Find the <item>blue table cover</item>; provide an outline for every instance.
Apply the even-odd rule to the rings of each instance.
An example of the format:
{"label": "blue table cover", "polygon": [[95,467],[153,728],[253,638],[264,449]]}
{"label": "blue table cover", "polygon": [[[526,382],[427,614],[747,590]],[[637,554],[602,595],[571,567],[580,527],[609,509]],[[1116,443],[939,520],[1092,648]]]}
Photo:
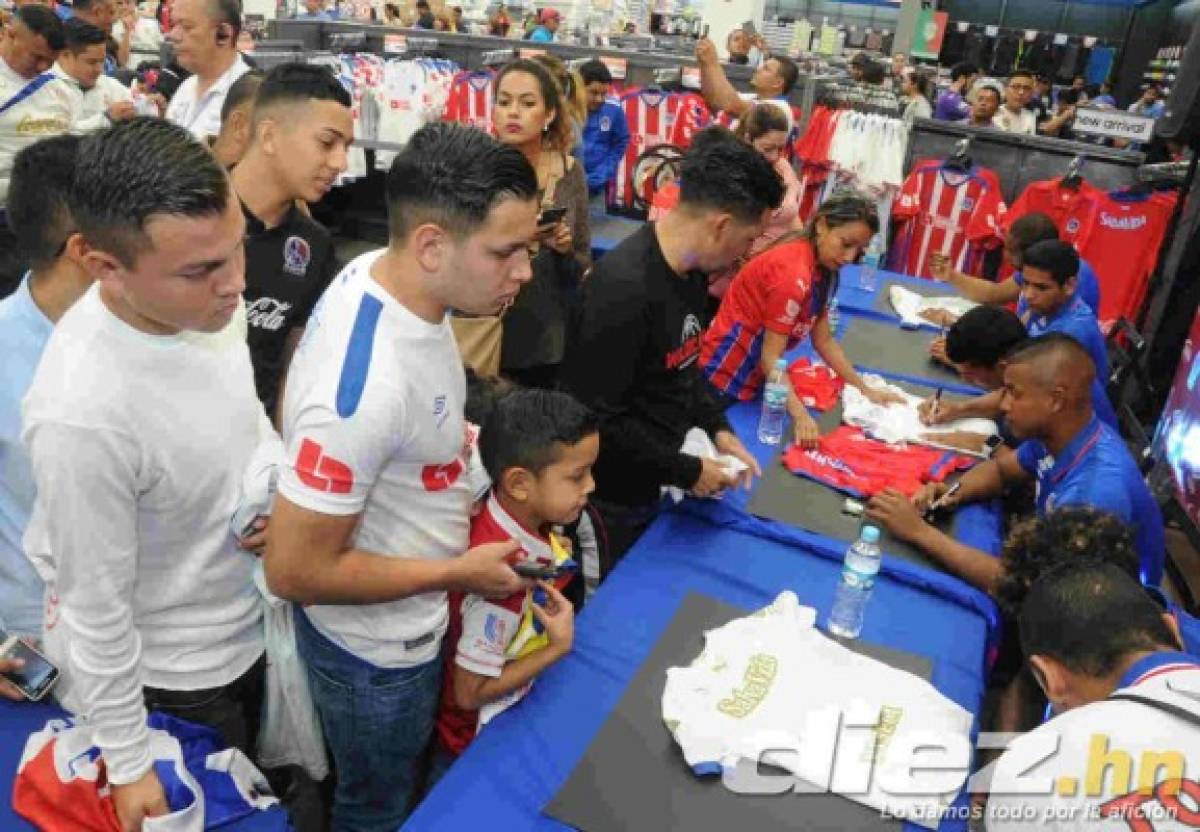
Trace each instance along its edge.
{"label": "blue table cover", "polygon": [[[822,623],[828,615],[847,543],[745,513],[749,492],[731,492],[719,501],[686,501],[662,514],[612,573],[577,618],[574,651],[540,677],[525,700],[490,723],[404,826],[405,830],[469,830],[485,825],[508,830],[564,830],[570,828],[541,813],[570,775],[688,591],[699,592],[748,609],[763,606],[785,589],[792,589],[803,603],[817,608]],[[862,639],[929,657],[933,665],[932,683],[945,695],[978,716],[985,687],[987,665],[1001,634],[998,608],[988,596],[956,577],[885,555],[882,573],[866,617]],[[1000,551],[1001,517],[996,504],[966,506],[959,512],[958,539],[993,553]],[[770,463],[779,450],[756,441],[758,401],[730,407],[729,422],[762,465]],[[838,297],[848,296],[838,335],[874,302],[855,281],[844,281]],[[966,821],[950,817],[943,822],[942,829],[967,829]],[[812,354],[807,341],[789,354],[789,359]]]}

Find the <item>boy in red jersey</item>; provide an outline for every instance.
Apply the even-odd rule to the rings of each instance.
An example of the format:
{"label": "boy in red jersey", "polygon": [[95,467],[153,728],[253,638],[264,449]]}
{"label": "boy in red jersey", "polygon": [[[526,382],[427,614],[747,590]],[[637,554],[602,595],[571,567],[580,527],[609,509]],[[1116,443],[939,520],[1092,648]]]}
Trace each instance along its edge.
{"label": "boy in red jersey", "polygon": [[[515,539],[520,546],[513,559],[553,568],[568,559],[560,541],[550,529],[577,521],[594,486],[591,470],[599,451],[599,429],[595,415],[568,395],[553,391],[520,389],[500,395],[482,421],[478,450],[493,485],[480,512],[472,519],[471,542]],[[436,726],[436,747],[431,780],[437,780],[491,718],[520,699],[536,677],[570,651],[573,639],[574,608],[559,591],[570,579],[569,575],[502,598],[487,599],[479,595],[452,593],[447,644],[456,645],[447,653],[441,704]]]}

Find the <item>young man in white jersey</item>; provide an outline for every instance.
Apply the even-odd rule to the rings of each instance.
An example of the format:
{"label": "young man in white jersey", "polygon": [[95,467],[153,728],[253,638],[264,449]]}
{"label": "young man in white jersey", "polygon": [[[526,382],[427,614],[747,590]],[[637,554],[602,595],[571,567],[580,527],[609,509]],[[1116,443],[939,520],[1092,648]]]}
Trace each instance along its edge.
{"label": "young man in white jersey", "polygon": [[70,208],[83,240],[78,253],[95,284],[66,312],[50,338],[23,404],[23,441],[30,455],[37,496],[23,545],[46,584],[43,635],[46,653],[63,673],[56,692],[63,705],[86,719],[105,766],[121,828],[140,829],[144,818],[164,814],[168,804],[154,770],[146,711],[161,710],[216,728],[226,743],[253,754],[261,708],[265,666],[260,597],[252,581],[254,556],[242,548],[260,547],[264,540],[238,540],[230,527],[247,462],[272,429],[255,394],[241,302],[245,221],[224,172],[209,152],[180,128],[160,119],[137,118],[83,139],[72,187]]}
{"label": "young man in white jersey", "polygon": [[69,132],[73,110],[70,92],[62,81],[47,73],[63,45],[63,24],[53,11],[43,6],[27,5],[15,10],[7,27],[0,30],[0,298],[10,294],[20,281],[27,264],[21,262],[16,241],[5,219],[5,208],[10,175],[16,153],[40,139]]}
{"label": "young man in white jersey", "polygon": [[1058,716],[1012,742],[994,769],[985,819],[988,830],[1193,830],[1200,824],[1200,660],[1184,652],[1175,619],[1159,607],[1138,582],[1112,563],[1069,562],[1038,579],[1022,606],[1020,616],[1021,644],[1033,673]]}
{"label": "young man in white jersey", "polygon": [[115,79],[104,74],[104,66],[107,36],[99,28],[78,18],[73,18],[64,23],[65,45],[52,71],[66,82],[76,106],[72,121],[72,131],[80,134],[94,132],[121,120],[131,118],[136,114],[131,90]]}
{"label": "young man in white jersey", "polygon": [[231,85],[243,74],[250,69],[237,50],[237,40],[242,27],[240,0],[175,0],[172,9],[172,27],[168,37],[175,47],[177,63],[193,74],[182,83],[172,98],[166,112],[167,119],[184,127],[202,141],[219,133],[222,105]]}
{"label": "young man in white jersey", "polygon": [[439,123],[421,128],[394,161],[386,182],[391,237],[387,248],[358,257],[336,277],[313,312],[292,361],[284,393],[281,422],[286,450],[265,564],[272,591],[297,603],[297,640],[338,775],[332,822],[337,829],[395,830],[409,813],[419,765],[431,735],[441,681],[440,647],[448,619],[447,589],[504,597],[525,586],[505,561],[518,547],[512,540],[467,549],[472,493],[465,476],[473,439],[464,420],[465,375],[447,317],[449,310],[492,316],[511,302],[532,275],[527,248],[536,237],[537,189],[535,173],[519,152],[466,125]]}

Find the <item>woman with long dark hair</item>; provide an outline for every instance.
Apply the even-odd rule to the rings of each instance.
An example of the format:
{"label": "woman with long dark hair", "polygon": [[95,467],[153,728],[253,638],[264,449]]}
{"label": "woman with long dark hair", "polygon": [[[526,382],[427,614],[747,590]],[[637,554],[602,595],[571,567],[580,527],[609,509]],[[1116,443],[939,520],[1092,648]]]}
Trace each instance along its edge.
{"label": "woman with long dark hair", "polygon": [[[746,264],[734,279],[703,342],[699,366],[711,385],[729,400],[742,401],[754,399],[779,358],[805,338],[811,338],[815,351],[846,383],[858,388],[869,400],[879,403],[895,400],[894,395],[867,387],[835,338],[827,316],[829,301],[836,294],[840,267],[857,262],[880,227],[874,202],[857,194],[839,194],[830,198],[814,213],[803,230],[784,235],[776,244]],[[812,448],[820,437],[817,426],[798,397],[791,393],[788,404],[797,443]]]}
{"label": "woman with long dark hair", "polygon": [[525,386],[549,388],[557,385],[558,368],[564,353],[568,310],[590,261],[590,237],[586,180],[582,166],[569,154],[575,140],[571,120],[559,88],[549,71],[537,61],[521,59],[505,65],[496,78],[493,124],[497,139],[520,149],[537,174],[543,214],[547,219],[538,229],[537,250],[532,259],[533,274],[504,318],[501,363],[502,373]]}

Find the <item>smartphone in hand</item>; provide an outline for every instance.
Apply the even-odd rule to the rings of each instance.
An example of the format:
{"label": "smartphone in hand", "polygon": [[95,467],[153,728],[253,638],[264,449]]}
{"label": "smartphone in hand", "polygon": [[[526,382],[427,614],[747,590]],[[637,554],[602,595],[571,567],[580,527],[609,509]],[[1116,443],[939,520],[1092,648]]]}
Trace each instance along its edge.
{"label": "smartphone in hand", "polygon": [[7,680],[19,689],[25,697],[31,701],[37,701],[43,698],[59,679],[59,670],[37,650],[15,636],[9,636],[0,631],[0,659],[7,660],[20,659],[25,663],[19,668],[0,673]]}

